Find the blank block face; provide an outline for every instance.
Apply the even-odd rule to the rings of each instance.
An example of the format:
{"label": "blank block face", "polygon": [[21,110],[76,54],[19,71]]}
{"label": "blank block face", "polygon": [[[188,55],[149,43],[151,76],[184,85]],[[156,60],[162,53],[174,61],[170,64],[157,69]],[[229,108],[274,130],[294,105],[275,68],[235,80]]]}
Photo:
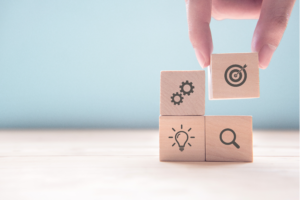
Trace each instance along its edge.
{"label": "blank block face", "polygon": [[205,116],[205,125],[206,129],[205,133],[206,141],[206,161],[233,161],[240,162],[238,161],[253,162],[253,150],[252,127],[252,116]]}
{"label": "blank block face", "polygon": [[230,54],[212,54],[211,59],[211,64],[208,70],[209,88],[209,100],[220,99],[228,99],[251,98],[257,98],[260,96],[259,85],[259,77],[258,54],[256,53],[234,53]]}
{"label": "blank block face", "polygon": [[190,162],[205,161],[205,137],[204,128],[205,130],[204,121],[204,116],[160,116],[159,123],[159,131],[160,153],[160,161],[183,161]]}
{"label": "blank block face", "polygon": [[201,70],[195,71],[161,71],[161,79],[160,102],[160,115],[205,115],[205,71]]}

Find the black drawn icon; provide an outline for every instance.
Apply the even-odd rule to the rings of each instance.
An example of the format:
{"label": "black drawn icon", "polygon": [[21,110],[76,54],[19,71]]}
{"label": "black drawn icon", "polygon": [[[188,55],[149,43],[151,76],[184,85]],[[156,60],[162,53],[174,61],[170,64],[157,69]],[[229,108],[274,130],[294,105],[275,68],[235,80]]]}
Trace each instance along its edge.
{"label": "black drawn icon", "polygon": [[244,84],[247,78],[247,73],[245,69],[247,66],[246,64],[243,66],[235,64],[230,66],[226,69],[224,76],[226,81],[230,86],[234,87],[238,87]]}
{"label": "black drawn icon", "polygon": [[188,96],[192,93],[194,92],[194,88],[193,83],[188,81],[187,79],[186,82],[182,82],[182,85],[179,86],[180,90],[180,93],[176,92],[177,93],[173,93],[173,95],[171,97],[171,102],[175,104],[173,105],[181,105],[179,104],[183,103],[183,99],[184,99],[182,95],[182,94],[184,95],[188,95]]}
{"label": "black drawn icon", "polygon": [[[193,83],[188,81],[187,79],[186,82],[182,82],[182,85],[178,87],[180,87],[182,89],[179,91],[183,93],[183,95],[187,95],[185,94],[189,95],[194,92],[193,90],[194,88]],[[189,89],[188,91],[185,91],[187,85]]]}
{"label": "black drawn icon", "polygon": [[[228,129],[224,129],[220,134],[220,139],[222,143],[226,145],[230,145],[232,144],[238,149],[241,147],[236,143],[235,139],[236,141],[236,134],[232,129],[226,128]],[[225,132],[228,131],[232,132],[232,133],[234,137],[232,141],[230,142],[225,142],[222,138],[223,133]]]}
{"label": "black drawn icon", "polygon": [[[189,132],[193,129],[191,128],[189,128],[188,131],[186,132],[182,130],[183,129],[183,125],[181,125],[181,129],[181,130],[177,132],[173,127],[172,129],[175,133],[176,131],[175,138],[176,143],[174,143],[173,142],[172,147],[177,143],[179,147],[179,149],[181,152],[184,151],[184,150],[186,143],[191,147],[192,146],[188,141],[188,143],[186,142],[190,139],[189,138],[193,139],[196,137],[194,136],[189,137],[189,136],[187,132]],[[170,139],[174,138],[172,137],[174,136],[169,136]]]}
{"label": "black drawn icon", "polygon": [[181,105],[179,104],[184,102],[181,100],[185,99],[182,97],[182,94],[179,94],[177,91],[176,95],[174,92],[173,95],[171,98],[172,100],[170,101],[174,103],[174,105],[178,104],[176,105]]}

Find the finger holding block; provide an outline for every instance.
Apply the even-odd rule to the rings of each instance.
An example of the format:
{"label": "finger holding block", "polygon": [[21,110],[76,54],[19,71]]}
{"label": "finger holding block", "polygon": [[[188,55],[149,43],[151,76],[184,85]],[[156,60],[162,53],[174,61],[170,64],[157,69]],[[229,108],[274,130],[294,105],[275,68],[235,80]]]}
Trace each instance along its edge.
{"label": "finger holding block", "polygon": [[159,132],[160,154],[160,161],[165,161],[194,162],[205,161],[205,136],[204,129],[205,131],[204,120],[204,116],[160,116],[159,121]]}
{"label": "finger holding block", "polygon": [[194,71],[161,71],[161,79],[160,102],[160,114],[163,115],[205,115],[205,71],[201,70],[196,70]]}
{"label": "finger holding block", "polygon": [[253,162],[253,149],[252,126],[252,116],[205,116],[205,121],[206,153],[206,161],[222,161],[249,162]]}
{"label": "finger holding block", "polygon": [[229,99],[252,98],[257,98],[260,96],[259,85],[259,76],[258,53],[231,53],[229,54],[212,54],[211,58],[211,62],[210,66],[208,70],[209,94],[209,100],[222,99]]}

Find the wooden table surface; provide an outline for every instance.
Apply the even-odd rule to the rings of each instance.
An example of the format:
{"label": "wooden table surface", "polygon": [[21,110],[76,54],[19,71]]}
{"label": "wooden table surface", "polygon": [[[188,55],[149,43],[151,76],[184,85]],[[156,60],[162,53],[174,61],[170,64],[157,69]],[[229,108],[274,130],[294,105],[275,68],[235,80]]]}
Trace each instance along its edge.
{"label": "wooden table surface", "polygon": [[159,162],[158,130],[152,130],[23,130],[12,131],[1,130],[0,135],[0,200],[53,200],[61,199],[65,200],[132,199],[142,200],[147,199],[189,199],[256,200],[260,199],[267,200],[299,200],[299,135],[297,131],[254,131],[254,163],[214,162],[198,162],[194,163],[172,162]]}

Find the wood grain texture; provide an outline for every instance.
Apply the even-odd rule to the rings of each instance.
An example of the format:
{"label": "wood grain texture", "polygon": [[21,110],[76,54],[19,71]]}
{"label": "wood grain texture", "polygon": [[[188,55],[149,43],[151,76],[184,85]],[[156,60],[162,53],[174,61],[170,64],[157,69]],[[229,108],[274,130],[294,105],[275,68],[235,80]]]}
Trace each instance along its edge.
{"label": "wood grain texture", "polygon": [[205,161],[205,145],[204,122],[204,116],[161,116],[159,120],[159,131],[160,153],[160,161],[184,161],[188,162]]}
{"label": "wood grain texture", "polygon": [[28,200],[55,199],[74,200],[123,199],[127,200],[154,199],[165,199],[180,200],[184,199],[235,200],[264,200],[268,199],[277,200],[287,199],[292,200],[299,200],[299,131],[253,131],[254,157],[253,163],[249,162],[159,162],[159,135],[158,130],[0,130],[0,200]]}
{"label": "wood grain texture", "polygon": [[[205,130],[206,138],[206,161],[228,161],[243,162],[241,161],[252,162],[253,160],[253,147],[252,124],[252,116],[205,116],[205,124],[206,132]],[[236,136],[234,139],[234,135]],[[221,138],[223,141],[222,143]]]}
{"label": "wood grain texture", "polygon": [[[205,70],[198,70],[196,71],[162,71],[161,74],[160,99],[160,115],[205,115]],[[193,87],[193,92],[188,94],[181,92],[180,86],[184,84],[186,81],[191,82]],[[182,103],[178,104],[174,104],[171,97],[175,95],[175,102],[180,102],[180,97],[177,96],[181,94],[182,99]],[[185,85],[182,89],[186,92],[190,91],[189,85]]]}
{"label": "wood grain texture", "polygon": [[[259,77],[258,54],[256,53],[233,53],[229,54],[212,54],[211,59],[211,63],[208,71],[209,73],[209,100],[222,99],[229,99],[252,98],[256,98],[260,97],[259,82]],[[240,68],[232,65],[238,65],[242,67],[246,66],[244,69]],[[246,79],[245,74],[244,70],[246,71]],[[227,82],[225,77],[225,76],[227,77]],[[243,79],[245,81],[243,84]],[[233,72],[232,74],[229,72]]]}

